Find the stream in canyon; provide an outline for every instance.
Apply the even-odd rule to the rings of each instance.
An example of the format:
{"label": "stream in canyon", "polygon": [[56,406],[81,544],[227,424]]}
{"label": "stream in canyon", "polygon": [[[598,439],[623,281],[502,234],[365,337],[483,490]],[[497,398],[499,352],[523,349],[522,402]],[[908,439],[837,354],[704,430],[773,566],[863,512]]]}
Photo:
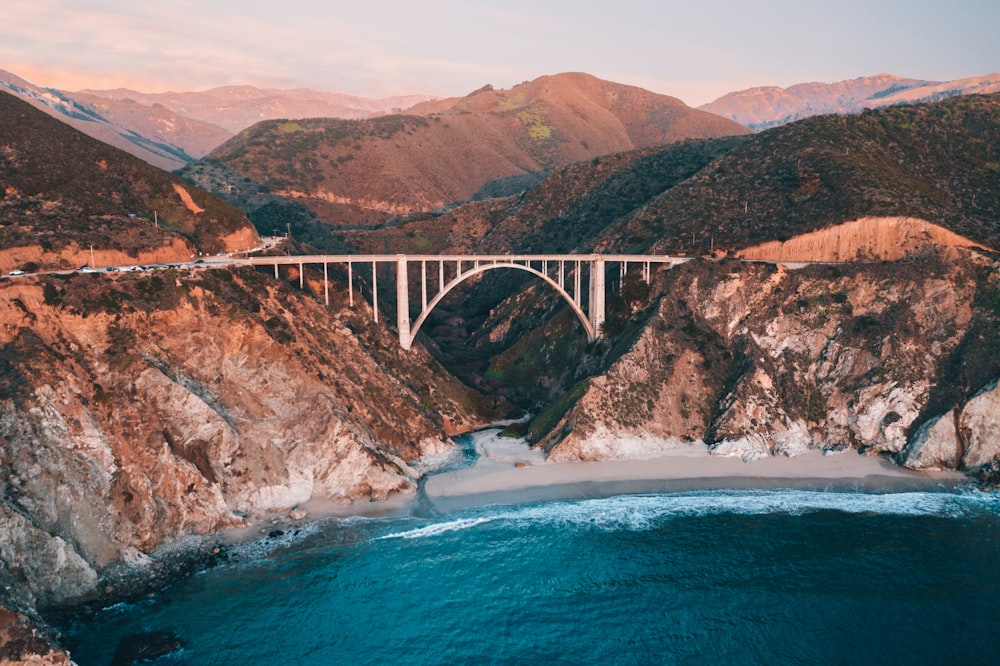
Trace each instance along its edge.
{"label": "stream in canyon", "polygon": [[965,490],[880,493],[773,489],[769,490],[711,490],[471,507],[441,514],[418,511],[387,517],[320,520],[294,533],[234,547],[229,562],[180,581],[146,601],[107,608],[89,620],[62,627],[80,666],[113,663],[119,644],[130,635],[173,635],[181,646],[152,664],[423,664],[900,663],[988,663],[1000,647],[1000,494]]}

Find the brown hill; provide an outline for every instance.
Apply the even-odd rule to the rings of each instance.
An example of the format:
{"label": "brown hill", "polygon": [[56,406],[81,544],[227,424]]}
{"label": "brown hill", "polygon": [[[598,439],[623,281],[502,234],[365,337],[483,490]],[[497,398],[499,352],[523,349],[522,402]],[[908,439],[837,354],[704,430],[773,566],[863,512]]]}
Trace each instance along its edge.
{"label": "brown hill", "polygon": [[140,136],[141,142],[177,146],[188,159],[178,161],[177,168],[191,160],[200,158],[231,137],[233,133],[221,126],[181,115],[158,103],[146,105],[128,98],[119,100],[81,93],[74,93],[74,99],[114,124]]}
{"label": "brown hill", "polygon": [[220,200],[135,157],[96,140],[56,120],[11,95],[0,93],[0,228],[0,270],[8,271],[30,261],[42,267],[65,268],[90,263],[90,245],[100,254],[104,264],[183,260],[198,252],[245,249],[255,243],[257,237],[242,212]]}
{"label": "brown hill", "polygon": [[820,230],[795,236],[785,241],[771,241],[737,251],[736,256],[740,258],[787,262],[799,262],[894,261],[919,254],[929,246],[974,248],[988,252],[992,249],[941,227],[919,219],[896,217],[866,217]]}
{"label": "brown hill", "polygon": [[186,92],[145,93],[127,89],[86,90],[68,94],[122,101],[131,100],[148,107],[159,105],[185,117],[217,125],[235,133],[263,120],[285,118],[327,117],[358,119],[398,111],[431,98],[426,95],[397,96],[379,99],[371,99],[340,93],[301,88],[293,89],[264,89],[251,86],[223,86],[204,91]]}
{"label": "brown hill", "polygon": [[[242,187],[238,179],[249,179],[277,195],[303,203],[322,220],[338,226],[374,225],[396,216],[431,210],[473,198],[488,184],[535,174],[558,166],[616,152],[664,144],[683,139],[745,134],[748,130],[735,123],[688,107],[678,100],[578,73],[543,77],[507,90],[482,89],[456,102],[445,111],[427,116],[399,115],[355,121],[323,119],[261,122],[213,151],[203,163],[187,169],[185,175],[201,185],[216,180],[215,191],[223,192]],[[218,182],[217,163],[234,173],[236,180]]]}

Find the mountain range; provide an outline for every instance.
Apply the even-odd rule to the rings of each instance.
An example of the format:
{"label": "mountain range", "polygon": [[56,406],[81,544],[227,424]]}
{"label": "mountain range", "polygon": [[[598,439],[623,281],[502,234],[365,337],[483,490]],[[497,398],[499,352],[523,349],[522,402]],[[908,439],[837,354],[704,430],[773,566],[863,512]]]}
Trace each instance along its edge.
{"label": "mountain range", "polygon": [[338,93],[301,89],[276,90],[244,86],[221,87],[199,92],[144,93],[125,89],[68,91],[39,87],[9,72],[0,70],[0,87],[93,137],[127,151],[163,169],[174,170],[201,157],[240,131],[261,120],[280,118],[320,117],[361,118],[398,110],[430,98],[425,95],[401,96],[375,100]]}
{"label": "mountain range", "polygon": [[856,113],[864,110],[909,103],[930,102],[963,94],[987,94],[1000,91],[1000,73],[943,82],[916,80],[883,73],[834,83],[803,83],[784,88],[772,86],[758,87],[730,93],[698,108],[729,118],[753,130],[758,131],[815,115],[834,113]]}
{"label": "mountain range", "polygon": [[[308,89],[270,89],[247,86],[229,86],[194,92],[145,93],[129,89],[67,91],[40,87],[0,69],[0,87],[98,139],[125,150],[163,169],[174,170],[201,158],[233,136],[261,120],[324,118],[357,119],[396,113],[428,116],[467,104],[467,98],[493,89],[488,85],[467,96],[439,99],[425,94],[372,99],[333,92]],[[926,81],[882,74],[833,83],[802,83],[785,88],[761,87],[730,93],[698,108],[722,116],[757,131],[821,113],[849,113],[888,105],[935,100],[954,95],[996,92],[1000,87],[1000,73],[945,82]]]}
{"label": "mountain range", "polygon": [[261,122],[239,134],[181,172],[183,176],[243,207],[264,228],[269,220],[248,197],[263,191],[306,207],[316,218],[336,227],[375,226],[395,217],[444,208],[469,199],[519,191],[552,168],[613,153],[688,139],[744,134],[749,131],[737,123],[687,106],[676,99],[578,73],[543,77],[507,90],[483,89],[434,109],[428,115],[398,114],[360,120],[318,119]]}

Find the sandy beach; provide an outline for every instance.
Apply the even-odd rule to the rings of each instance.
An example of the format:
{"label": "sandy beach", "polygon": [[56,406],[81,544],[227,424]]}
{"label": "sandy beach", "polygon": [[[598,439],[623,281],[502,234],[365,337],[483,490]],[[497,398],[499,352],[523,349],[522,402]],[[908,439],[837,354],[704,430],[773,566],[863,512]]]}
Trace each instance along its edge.
{"label": "sandy beach", "polygon": [[533,451],[521,440],[498,438],[495,430],[473,434],[479,458],[473,467],[428,475],[423,488],[426,500],[433,509],[444,512],[483,504],[512,504],[560,499],[604,497],[630,493],[680,492],[707,489],[785,488],[827,490],[863,490],[867,492],[894,492],[910,490],[952,488],[968,483],[966,476],[956,472],[917,472],[902,468],[878,457],[862,456],[852,449],[828,456],[817,450],[792,458],[780,456],[745,462],[738,458],[712,456],[702,443],[694,443],[672,449],[665,455],[650,459],[568,463],[548,463],[540,451]]}
{"label": "sandy beach", "polygon": [[681,444],[654,458],[570,463],[547,462],[543,451],[532,450],[524,440],[499,437],[499,427],[471,433],[477,456],[474,466],[426,474],[419,492],[392,495],[386,499],[338,503],[319,496],[298,507],[306,515],[292,519],[287,513],[256,516],[247,527],[226,531],[223,541],[227,543],[239,543],[329,517],[346,518],[355,516],[376,517],[454,512],[465,508],[498,504],[513,505],[547,501],[609,497],[617,495],[682,492],[725,489],[781,489],[881,492],[949,489],[969,484],[968,478],[957,472],[917,472],[900,467],[878,457],[862,456],[852,449],[826,456],[818,450],[794,457],[777,456],[745,462],[738,458],[712,456],[703,443]]}

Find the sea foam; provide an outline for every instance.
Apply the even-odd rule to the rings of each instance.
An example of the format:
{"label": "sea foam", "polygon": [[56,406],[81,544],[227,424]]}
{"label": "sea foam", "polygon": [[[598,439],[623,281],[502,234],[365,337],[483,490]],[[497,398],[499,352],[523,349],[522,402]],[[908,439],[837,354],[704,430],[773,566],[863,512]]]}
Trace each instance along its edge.
{"label": "sea foam", "polygon": [[844,513],[901,516],[938,516],[948,518],[960,518],[981,513],[1000,514],[1000,494],[974,491],[955,493],[933,492],[871,493],[792,490],[713,490],[678,494],[624,495],[598,499],[553,502],[515,507],[481,507],[416,528],[383,535],[379,539],[403,538],[407,539],[428,538],[497,523],[509,528],[544,526],[569,529],[628,530],[638,531],[652,529],[673,518],[724,514],[745,515],[779,514],[796,516],[822,511],[835,511]]}

